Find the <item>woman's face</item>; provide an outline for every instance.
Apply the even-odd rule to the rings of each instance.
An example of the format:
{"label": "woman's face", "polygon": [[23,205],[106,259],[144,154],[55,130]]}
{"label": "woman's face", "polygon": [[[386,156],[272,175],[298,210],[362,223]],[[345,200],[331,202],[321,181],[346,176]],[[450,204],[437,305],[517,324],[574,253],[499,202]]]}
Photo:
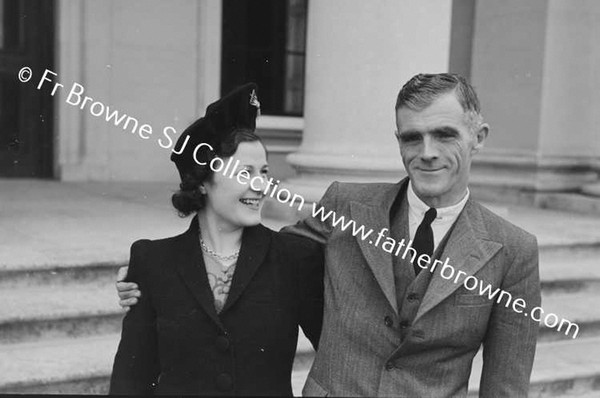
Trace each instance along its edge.
{"label": "woman's face", "polygon": [[[215,172],[210,180],[203,184],[206,192],[206,205],[203,210],[209,218],[214,217],[221,230],[228,231],[259,224],[261,220],[261,211],[264,195],[263,193],[268,171],[268,166],[265,149],[261,143],[257,141],[240,143],[232,158],[232,166],[238,164],[231,178],[231,171],[227,171],[226,175],[221,172]],[[252,185],[248,182],[256,176],[262,177],[262,182],[258,183],[258,178]],[[223,158],[224,164],[227,164],[230,158]],[[250,175],[248,179],[246,172]]]}

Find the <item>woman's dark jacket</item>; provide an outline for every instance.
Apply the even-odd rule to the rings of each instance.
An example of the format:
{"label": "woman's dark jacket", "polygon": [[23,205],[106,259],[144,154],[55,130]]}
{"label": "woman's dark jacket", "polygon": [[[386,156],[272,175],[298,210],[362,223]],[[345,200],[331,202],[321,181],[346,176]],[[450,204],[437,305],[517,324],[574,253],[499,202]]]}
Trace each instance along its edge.
{"label": "woman's dark jacket", "polygon": [[322,321],[323,295],[323,258],[321,245],[307,239],[273,231],[261,225],[245,228],[239,257],[228,298],[221,314],[216,313],[199,243],[197,221],[195,217],[188,231],[179,236],[155,241],[141,240],[132,244],[128,280],[138,284],[142,293],[139,303],[131,308],[124,319],[121,339],[114,363],[110,388],[110,394],[281,395],[291,395],[291,373],[296,347],[299,324],[315,347],[319,338]]}

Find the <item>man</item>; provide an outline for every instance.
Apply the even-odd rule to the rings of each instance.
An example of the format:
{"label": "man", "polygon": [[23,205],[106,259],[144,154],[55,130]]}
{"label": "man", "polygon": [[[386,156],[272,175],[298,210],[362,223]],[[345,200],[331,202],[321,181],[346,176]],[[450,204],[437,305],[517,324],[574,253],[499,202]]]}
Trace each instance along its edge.
{"label": "man", "polygon": [[[462,284],[468,278],[507,292],[503,297],[521,298],[529,308],[540,305],[540,288],[536,238],[494,214],[470,198],[468,183],[472,158],[483,146],[490,129],[481,116],[476,92],[461,76],[445,74],[416,75],[402,87],[396,102],[397,137],[402,158],[408,177],[397,184],[356,184],[332,183],[320,202],[324,209],[378,232],[381,236],[364,239],[333,225],[331,219],[308,218],[284,231],[309,237],[325,245],[325,300],[323,328],[317,354],[303,391],[304,395],[465,397],[473,358],[482,344],[484,362],[479,396],[526,397],[539,325],[504,302],[492,299]],[[382,241],[405,244],[386,248]]]}

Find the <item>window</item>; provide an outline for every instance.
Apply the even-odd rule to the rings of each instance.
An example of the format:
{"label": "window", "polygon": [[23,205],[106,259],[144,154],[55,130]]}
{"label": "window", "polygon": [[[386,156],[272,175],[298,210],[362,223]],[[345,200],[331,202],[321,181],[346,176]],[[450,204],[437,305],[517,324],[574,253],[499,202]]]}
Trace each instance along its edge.
{"label": "window", "polygon": [[223,17],[221,95],[225,94],[235,87],[249,81],[257,82],[259,89],[259,97],[261,104],[261,113],[269,115],[292,116],[302,116],[303,112],[307,0],[259,0],[253,1],[223,0]]}

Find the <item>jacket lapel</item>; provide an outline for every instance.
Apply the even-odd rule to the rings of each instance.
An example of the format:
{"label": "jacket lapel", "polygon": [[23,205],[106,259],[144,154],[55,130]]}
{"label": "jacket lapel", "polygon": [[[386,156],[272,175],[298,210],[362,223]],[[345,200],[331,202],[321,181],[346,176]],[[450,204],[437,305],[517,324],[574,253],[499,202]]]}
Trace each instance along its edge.
{"label": "jacket lapel", "polygon": [[214,297],[209,283],[203,258],[199,243],[199,230],[197,217],[194,217],[188,230],[180,237],[178,246],[174,254],[174,259],[178,273],[179,273],[184,284],[187,286],[191,293],[208,315],[219,325],[223,327],[216,311],[214,304]]}
{"label": "jacket lapel", "polygon": [[[428,288],[415,318],[414,323],[426,313],[445,299],[461,286],[465,278],[476,273],[502,248],[502,244],[489,240],[480,210],[472,200],[468,200],[467,204],[457,219],[444,250],[438,259],[443,262],[448,258],[448,263],[454,267],[455,271],[451,279],[444,279],[440,273],[442,266],[438,264],[434,271]],[[462,276],[457,283],[453,282],[460,269],[467,275]]]}
{"label": "jacket lapel", "polygon": [[[360,233],[355,237],[365,259],[372,271],[374,276],[388,301],[396,313],[398,312],[392,261],[392,255],[382,249],[382,245],[385,241],[385,237],[389,236],[390,223],[389,222],[391,206],[399,193],[408,181],[405,179],[376,197],[369,204],[353,201],[350,204],[350,211],[352,220],[354,220],[359,229],[362,225],[367,229],[372,229],[373,233],[365,240],[361,239]],[[387,230],[377,246],[374,245],[377,235],[385,227]]]}
{"label": "jacket lapel", "polygon": [[[214,297],[209,283],[203,258],[199,243],[199,228],[196,216],[192,221],[190,228],[180,237],[174,256],[177,270],[186,286],[204,310],[219,326],[223,327],[214,305]],[[257,269],[263,262],[269,249],[271,238],[270,230],[261,225],[251,227],[244,228],[241,248],[229,295],[221,314],[234,304],[250,281]]]}
{"label": "jacket lapel", "polygon": [[259,266],[264,262],[271,243],[271,231],[262,225],[258,225],[253,227],[246,227],[243,232],[241,248],[228,297],[221,313],[222,314],[230,308],[238,299],[251,280]]}

